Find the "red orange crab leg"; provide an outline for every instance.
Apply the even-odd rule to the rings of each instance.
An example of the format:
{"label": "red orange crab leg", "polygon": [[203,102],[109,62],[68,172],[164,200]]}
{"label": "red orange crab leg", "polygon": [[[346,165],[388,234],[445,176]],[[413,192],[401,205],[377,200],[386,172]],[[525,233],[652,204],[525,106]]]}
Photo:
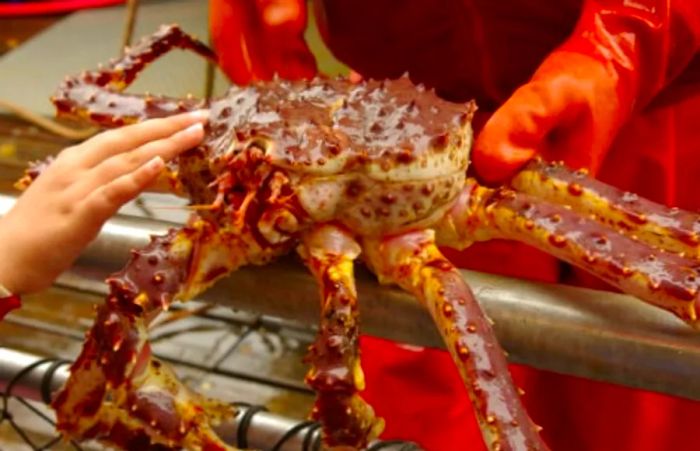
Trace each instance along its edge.
{"label": "red orange crab leg", "polygon": [[425,230],[405,234],[382,240],[369,240],[362,244],[369,264],[382,282],[396,284],[415,295],[428,309],[460,371],[475,409],[486,444],[493,450],[544,450],[548,448],[539,436],[537,427],[527,415],[509,373],[506,360],[488,320],[475,300],[471,291],[456,268],[441,254],[435,242],[433,231]]}
{"label": "red orange crab leg", "polygon": [[266,253],[255,246],[253,238],[246,241],[245,235],[234,236],[201,219],[196,219],[186,228],[155,239],[144,249],[135,251],[125,269],[109,278],[110,292],[106,303],[98,308],[96,321],[89,332],[82,353],[71,368],[71,376],[53,403],[58,419],[57,427],[69,436],[85,439],[94,438],[127,449],[145,449],[155,444],[164,449],[174,448],[219,450],[230,449],[213,433],[212,425],[234,412],[226,406],[200,397],[184,387],[166,367],[152,356],[147,340],[147,324],[174,299],[186,300],[200,292],[222,276]]}
{"label": "red orange crab leg", "polygon": [[582,268],[626,292],[657,306],[670,311],[691,324],[697,322],[697,307],[700,289],[700,278],[695,261],[675,254],[656,249],[640,240],[622,234],[586,216],[560,205],[549,203],[531,195],[519,193],[506,188],[492,189],[479,186],[474,180],[467,180],[465,187],[455,204],[437,228],[438,240],[441,244],[458,248],[464,248],[473,242],[499,238],[517,240],[538,248],[560,259]]}
{"label": "red orange crab leg", "polygon": [[585,171],[573,171],[559,163],[546,163],[540,160],[534,160],[510,182],[517,191],[529,194],[550,202],[569,205],[573,210],[583,214],[592,215],[598,220],[629,236],[634,236],[659,248],[684,255],[694,259],[700,259],[700,215],[675,208],[669,208],[611,186],[587,176]]}
{"label": "red orange crab leg", "polygon": [[59,114],[68,115],[89,120],[95,124],[107,127],[113,127],[136,122],[149,118],[166,116],[202,108],[206,102],[193,98],[181,100],[160,96],[125,94],[120,92],[133,82],[140,71],[157,58],[174,48],[188,49],[211,60],[216,60],[215,54],[206,45],[184,33],[178,26],[162,26],[159,31],[141,41],[133,47],[126,49],[121,57],[112,61],[104,68],[93,71],[87,71],[77,76],[69,77],[62,83],[52,100]]}
{"label": "red orange crab leg", "polygon": [[364,378],[360,363],[358,345],[359,330],[357,296],[353,272],[354,261],[360,253],[360,246],[346,231],[331,225],[322,225],[305,234],[298,250],[321,286],[321,322],[316,342],[310,347],[307,359],[311,366],[307,375],[307,383],[318,393],[313,416],[323,424],[324,443],[332,449],[336,447],[365,448],[370,441],[377,437],[383,428],[383,420],[376,418],[372,409],[358,394],[364,387]]}

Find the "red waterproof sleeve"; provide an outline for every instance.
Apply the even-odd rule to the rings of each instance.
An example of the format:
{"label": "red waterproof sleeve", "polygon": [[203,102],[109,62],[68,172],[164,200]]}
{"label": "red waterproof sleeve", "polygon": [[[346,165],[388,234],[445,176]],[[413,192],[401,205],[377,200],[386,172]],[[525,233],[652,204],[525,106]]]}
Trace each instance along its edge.
{"label": "red waterproof sleeve", "polygon": [[643,0],[632,2],[621,0],[588,0],[584,4],[580,18],[571,37],[544,60],[530,81],[517,90],[505,104],[497,110],[486,124],[475,145],[473,160],[477,174],[490,183],[505,180],[537,153],[548,159],[565,160],[569,165],[587,167],[595,172],[599,167],[616,133],[633,112],[645,107],[666,85],[681,73],[700,47],[700,5],[697,1]]}

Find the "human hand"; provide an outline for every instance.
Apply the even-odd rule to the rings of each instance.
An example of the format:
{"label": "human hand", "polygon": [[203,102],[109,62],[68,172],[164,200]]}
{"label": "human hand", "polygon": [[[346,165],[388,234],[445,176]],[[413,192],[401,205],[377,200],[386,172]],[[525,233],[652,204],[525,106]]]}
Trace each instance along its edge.
{"label": "human hand", "polygon": [[39,291],[50,286],[56,277],[71,266],[84,248],[95,238],[105,221],[117,212],[121,206],[135,197],[155,180],[164,168],[165,162],[200,143],[204,135],[203,124],[208,116],[208,111],[198,111],[160,119],[154,119],[102,133],[80,144],[63,150],[19,198],[13,207],[0,221],[0,248],[3,256],[0,260],[0,283],[14,294],[26,294]]}

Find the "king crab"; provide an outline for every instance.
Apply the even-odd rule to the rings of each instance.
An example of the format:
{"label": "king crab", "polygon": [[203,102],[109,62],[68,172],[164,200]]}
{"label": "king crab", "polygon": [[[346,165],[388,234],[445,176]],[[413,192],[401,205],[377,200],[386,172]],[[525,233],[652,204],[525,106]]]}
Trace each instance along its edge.
{"label": "king crab", "polygon": [[[322,422],[324,446],[330,449],[362,449],[381,432],[383,423],[359,395],[365,384],[358,354],[358,307],[352,265],[360,256],[382,283],[395,284],[413,294],[429,310],[468,389],[487,446],[494,450],[547,449],[525,411],[489,322],[456,268],[441,254],[438,245],[462,249],[475,242],[500,237],[527,243],[588,271],[620,289],[695,324],[698,295],[698,216],[652,203],[589,178],[584,171],[573,172],[562,165],[532,161],[506,186],[490,189],[467,177],[474,103],[450,103],[404,78],[355,84],[346,80],[258,81],[244,87],[232,87],[224,97],[210,100],[182,99],[121,93],[146,65],[172,48],[189,49],[214,61],[212,50],[174,26],[165,26],[102,69],[67,78],[52,100],[60,113],[110,127],[201,108],[211,110],[203,144],[181,155],[166,174],[174,190],[191,198],[195,212],[186,226],[155,238],[147,247],[135,251],[126,267],[108,279],[110,289],[67,382],[53,402],[61,432],[76,439],[95,438],[126,449],[231,449],[214,433],[213,425],[235,412],[225,404],[203,398],[180,383],[172,372],[150,353],[147,324],[175,300],[188,300],[245,264],[263,265],[296,249],[321,287],[321,316],[318,337],[308,354],[309,370],[305,381],[318,393],[312,416]],[[26,183],[40,173],[41,165],[28,172]]]}

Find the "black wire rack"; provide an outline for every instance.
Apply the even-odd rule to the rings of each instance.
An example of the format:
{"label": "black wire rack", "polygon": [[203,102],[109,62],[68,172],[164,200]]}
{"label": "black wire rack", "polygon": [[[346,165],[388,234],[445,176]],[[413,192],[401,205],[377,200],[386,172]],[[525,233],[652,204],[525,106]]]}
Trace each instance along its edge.
{"label": "black wire rack", "polygon": [[[48,404],[51,400],[52,387],[56,385],[54,380],[59,369],[71,363],[67,360],[58,358],[40,358],[30,364],[25,366],[18,371],[8,380],[2,395],[2,403],[0,411],[0,424],[7,422],[22,441],[33,451],[49,450],[62,441],[62,437],[58,434],[38,444],[13,417],[11,406],[11,401],[21,404],[52,428],[56,426],[53,419],[21,396],[15,396],[13,392],[15,387],[19,386],[27,375],[41,366],[48,365],[44,370],[38,388],[42,402]],[[320,423],[306,420],[297,422],[286,429],[269,451],[282,451],[284,446],[293,439],[298,439],[301,434],[301,446],[298,451],[320,451],[321,447]],[[259,405],[253,405],[243,402],[233,402],[238,411],[235,421],[235,446],[242,449],[247,449],[251,447],[248,440],[250,429],[257,415],[267,412],[266,407]],[[420,447],[410,442],[394,441],[379,441],[368,446],[367,451],[420,451]],[[83,451],[83,447],[74,441],[69,441],[70,446],[76,450]]]}
{"label": "black wire rack", "polygon": [[[286,390],[304,393],[311,393],[308,388],[299,383],[270,375],[249,373],[222,368],[222,364],[233,355],[254,332],[266,337],[272,334],[278,336],[277,345],[284,347],[285,340],[279,337],[288,337],[305,342],[311,338],[310,332],[272,318],[227,312],[223,309],[212,309],[191,318],[195,324],[184,328],[177,328],[175,323],[153,332],[152,341],[157,343],[173,339],[185,333],[216,329],[227,329],[236,334],[236,339],[209,365],[167,355],[158,355],[159,358],[178,367],[188,368],[200,374],[199,379],[212,374],[229,378],[233,378]],[[42,403],[48,404],[51,399],[52,384],[58,369],[70,363],[69,360],[53,357],[39,359],[20,369],[6,382],[4,391],[0,391],[2,398],[0,414],[0,427],[6,423],[14,431],[18,438],[32,450],[49,450],[58,445],[62,437],[57,435],[47,440],[34,438],[15,418],[12,411],[22,406],[53,429],[55,425],[54,419],[31,401],[15,394],[15,389],[29,373],[43,365],[50,365],[44,370],[39,389]],[[32,318],[10,315],[4,321],[30,330],[43,332],[81,343],[84,338],[83,331],[79,329],[63,328],[50,323]],[[242,407],[239,414],[243,416],[243,434],[251,422],[252,417],[256,412],[267,411],[264,407],[241,402],[236,404]],[[71,440],[70,445],[77,450],[84,449],[78,444]],[[174,307],[174,314],[183,313],[183,308]],[[268,340],[272,349],[272,340]],[[245,433],[240,440],[245,440]],[[283,442],[276,449],[281,449]]]}
{"label": "black wire rack", "polygon": [[[152,332],[152,340],[156,343],[175,339],[183,334],[211,329],[227,329],[235,333],[236,339],[229,343],[207,364],[161,354],[156,356],[178,368],[188,368],[201,376],[188,382],[198,383],[206,376],[213,375],[244,381],[289,392],[294,392],[311,396],[312,392],[300,382],[288,378],[237,370],[225,367],[224,363],[235,356],[245,342],[255,335],[268,345],[271,354],[288,348],[292,350],[293,358],[298,358],[296,351],[306,348],[313,338],[313,331],[275,318],[233,312],[228,309],[219,307],[203,309],[195,303],[190,308],[201,313],[189,317],[181,309],[175,308],[174,315],[185,315],[190,324],[182,328],[176,321]],[[52,413],[40,405],[50,403],[52,391],[62,384],[60,372],[65,370],[70,361],[59,357],[37,357],[34,361],[21,367],[3,381],[5,389],[1,393],[0,426],[9,425],[21,442],[32,450],[48,450],[61,445],[73,450],[94,449],[89,445],[82,445],[72,441],[64,441],[60,435],[36,438],[19,423],[13,414],[14,409],[24,408],[53,431],[55,424]],[[279,430],[278,438],[268,451],[281,451],[290,449],[290,443],[300,444],[296,449],[303,451],[315,451],[321,448],[320,423],[312,421],[297,421],[286,419]],[[265,406],[240,401],[233,403],[239,413],[226,432],[226,436],[235,438],[229,443],[239,448],[245,449],[256,444],[248,442],[252,429],[260,416],[271,415]],[[82,343],[84,330],[63,327],[19,315],[10,315],[6,319],[7,323]],[[368,451],[414,451],[422,449],[413,443],[397,441],[378,441],[369,446]],[[23,397],[27,390],[27,383],[33,384],[34,400]],[[40,371],[39,377],[30,373]]]}
{"label": "black wire rack", "polygon": [[[44,421],[53,428],[55,424],[54,420],[49,416],[36,407],[29,401],[22,397],[13,395],[13,391],[16,385],[21,382],[24,376],[36,368],[48,363],[50,364],[43,377],[40,389],[43,403],[49,403],[51,394],[50,389],[51,381],[55,373],[58,368],[69,363],[67,360],[52,358],[42,358],[23,368],[19,371],[8,381],[4,391],[2,391],[2,404],[0,412],[0,426],[4,423],[8,423],[17,435],[30,449],[35,451],[48,450],[57,445],[63,438],[58,434],[42,444],[36,443],[35,441],[14,418],[11,407],[12,401],[16,402],[35,414],[37,418]],[[78,444],[71,441],[73,448],[81,451],[84,449]]]}

